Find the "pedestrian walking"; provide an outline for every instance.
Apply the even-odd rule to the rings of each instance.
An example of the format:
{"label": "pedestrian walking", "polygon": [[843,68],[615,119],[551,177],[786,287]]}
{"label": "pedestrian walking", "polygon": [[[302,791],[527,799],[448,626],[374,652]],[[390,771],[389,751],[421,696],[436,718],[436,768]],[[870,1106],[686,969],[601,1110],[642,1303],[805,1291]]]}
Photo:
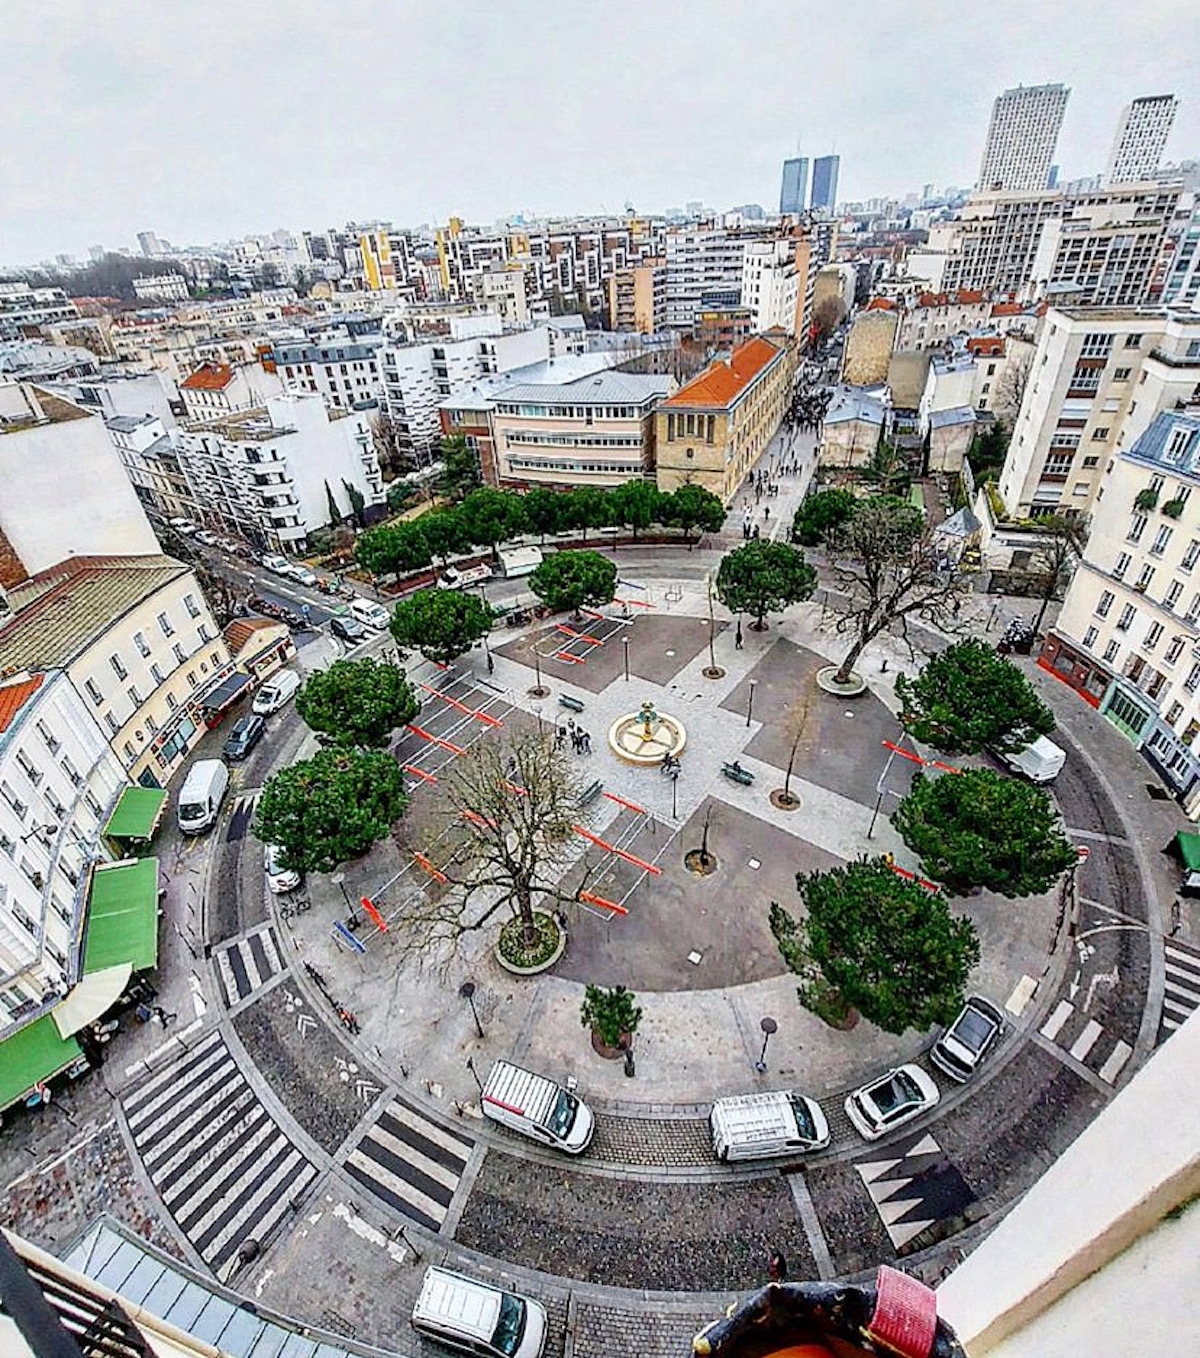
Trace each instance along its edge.
{"label": "pedestrian walking", "polygon": [[768,1278],[773,1283],[781,1283],[787,1281],[787,1262],[785,1257],[778,1248],[771,1248],[768,1259]]}
{"label": "pedestrian walking", "polygon": [[743,635],[740,620],[739,620],[735,634],[735,650],[743,650]]}
{"label": "pedestrian walking", "polygon": [[555,750],[561,752],[565,747],[566,737],[567,733],[565,728],[556,726],[554,740],[554,744]]}
{"label": "pedestrian walking", "polygon": [[590,755],[592,751],[591,738],[590,733],[585,729],[582,733],[582,738],[583,752]]}
{"label": "pedestrian walking", "polygon": [[570,733],[573,751],[575,754],[579,754],[581,750],[580,733],[578,729],[572,729]]}
{"label": "pedestrian walking", "polygon": [[757,541],[760,537],[760,525],[755,525],[753,532],[753,539]]}
{"label": "pedestrian walking", "polygon": [[487,671],[490,676],[494,674],[494,661],[490,651],[487,654],[486,659]]}

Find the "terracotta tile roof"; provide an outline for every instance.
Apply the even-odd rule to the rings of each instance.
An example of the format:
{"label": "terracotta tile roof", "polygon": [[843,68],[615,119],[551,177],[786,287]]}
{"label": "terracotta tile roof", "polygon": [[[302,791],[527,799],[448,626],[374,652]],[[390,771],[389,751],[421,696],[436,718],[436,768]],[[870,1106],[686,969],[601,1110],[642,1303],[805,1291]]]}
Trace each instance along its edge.
{"label": "terracotta tile roof", "polygon": [[890,299],[879,297],[871,300],[865,310],[896,310],[896,303]]}
{"label": "terracotta tile roof", "polygon": [[45,674],[37,673],[26,679],[6,684],[0,687],[0,734],[7,730],[28,698],[39,689],[45,678]]}
{"label": "terracotta tile roof", "polygon": [[745,342],[734,350],[728,362],[717,361],[663,403],[667,406],[729,406],[770,363],[780,356],[782,350],[764,338],[756,337]]}
{"label": "terracotta tile roof", "polygon": [[1005,351],[1005,342],[1003,338],[995,336],[981,336],[967,338],[967,348],[973,355],[998,356],[1003,355]]}
{"label": "terracotta tile roof", "polygon": [[1020,314],[1025,310],[1022,306],[1014,302],[998,302],[992,306],[990,314],[993,316],[1003,316]]}
{"label": "terracotta tile roof", "polygon": [[181,389],[192,390],[223,390],[232,381],[233,373],[232,368],[229,364],[210,362],[205,362],[181,384]]}
{"label": "terracotta tile roof", "polygon": [[973,305],[981,303],[985,300],[985,293],[980,290],[973,290],[959,289],[957,296],[957,300],[960,305]]}
{"label": "terracotta tile roof", "polygon": [[284,625],[268,619],[254,618],[232,620],[225,628],[223,634],[231,654],[236,656],[257,632],[267,629],[287,630]]}

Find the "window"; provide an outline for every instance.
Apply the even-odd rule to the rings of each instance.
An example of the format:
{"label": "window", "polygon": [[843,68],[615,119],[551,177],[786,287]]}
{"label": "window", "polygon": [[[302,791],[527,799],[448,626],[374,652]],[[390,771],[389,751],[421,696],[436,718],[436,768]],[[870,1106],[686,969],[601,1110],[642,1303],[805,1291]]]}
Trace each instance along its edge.
{"label": "window", "polygon": [[1116,624],[1117,630],[1124,631],[1128,631],[1136,615],[1136,608],[1131,604],[1126,604],[1123,608]]}
{"label": "window", "polygon": [[151,672],[156,684],[162,684],[164,680],[163,672],[157,663],[151,664]]}
{"label": "window", "polygon": [[1172,464],[1178,463],[1186,451],[1191,438],[1191,431],[1184,427],[1174,429],[1163,451],[1163,461]]}
{"label": "window", "polygon": [[60,747],[60,743],[43,721],[39,719],[36,724],[36,728],[43,741],[50,753],[56,753]]}
{"label": "window", "polygon": [[194,688],[197,686],[198,682],[196,675],[194,671],[189,671],[187,677],[189,687]]}
{"label": "window", "polygon": [[89,697],[95,705],[99,705],[103,700],[103,696],[97,684],[91,679],[85,680],[85,689]]}
{"label": "window", "polygon": [[61,762],[61,766],[72,785],[78,788],[82,783],[82,778],[78,771],[68,757],[64,756]]}
{"label": "window", "polygon": [[132,761],[136,758],[136,753],[133,746],[129,741],[125,741],[123,745],[123,751],[127,761]]}
{"label": "window", "polygon": [[42,773],[34,764],[24,749],[20,749],[16,755],[16,761],[32,785],[36,787],[42,780]]}
{"label": "window", "polygon": [[1133,516],[1127,536],[1127,541],[1134,543],[1139,542],[1146,526],[1148,520],[1145,514],[1138,513]]}
{"label": "window", "polygon": [[178,702],[173,693],[168,692],[166,696],[167,705],[169,710],[174,711],[178,706]]}
{"label": "window", "polygon": [[1110,591],[1104,590],[1100,596],[1095,609],[1096,614],[1102,617],[1107,617],[1115,598],[1114,594]]}
{"label": "window", "polygon": [[1113,569],[1113,575],[1118,579],[1123,579],[1126,572],[1131,562],[1131,555],[1123,551],[1118,557]]}
{"label": "window", "polygon": [[1169,725],[1174,726],[1183,712],[1183,707],[1180,702],[1176,701],[1171,704],[1166,715],[1166,720]]}
{"label": "window", "polygon": [[211,638],[206,624],[201,623],[199,629],[199,635],[202,643],[210,640]]}
{"label": "window", "polygon": [[1192,665],[1183,687],[1189,692],[1195,692],[1200,685],[1200,663],[1196,663]]}
{"label": "window", "polygon": [[1124,346],[1126,349],[1133,348],[1138,348],[1142,344],[1144,336],[1140,333],[1131,334],[1126,337]]}
{"label": "window", "polygon": [[144,633],[139,631],[134,634],[134,642],[139,652],[143,657],[147,657],[151,654],[151,650],[145,638]]}
{"label": "window", "polygon": [[111,734],[115,736],[119,732],[120,726],[111,712],[104,713],[106,724]]}
{"label": "window", "polygon": [[172,648],[172,652],[177,664],[181,664],[185,662],[185,654],[182,645],[178,642],[174,642]]}
{"label": "window", "polygon": [[1200,558],[1200,541],[1192,540],[1185,552],[1180,564],[1180,569],[1186,571],[1190,571],[1194,566],[1198,558]]}
{"label": "window", "polygon": [[0,796],[10,807],[20,820],[24,821],[27,811],[27,807],[7,782],[1,782],[0,787]]}
{"label": "window", "polygon": [[1098,630],[1094,625],[1088,627],[1084,635],[1083,642],[1084,646],[1089,649],[1093,647],[1098,635]]}
{"label": "window", "polygon": [[1190,623],[1194,624],[1200,616],[1200,593],[1194,594],[1185,614],[1185,620]]}
{"label": "window", "polygon": [[1110,351],[1114,337],[1110,335],[1099,333],[1087,333],[1084,337],[1080,352],[1082,357],[1106,357]]}
{"label": "window", "polygon": [[1113,372],[1112,380],[1118,382],[1127,381],[1131,374],[1131,369],[1127,367],[1119,367]]}
{"label": "window", "polygon": [[1184,637],[1176,635],[1172,638],[1164,657],[1164,663],[1173,664],[1178,658],[1184,648],[1186,642]]}
{"label": "window", "polygon": [[142,700],[137,688],[131,685],[127,690],[127,695],[131,703],[135,708],[139,706]]}
{"label": "window", "polygon": [[1083,459],[1083,466],[1085,469],[1098,467],[1099,462],[1099,456],[1088,456]]}
{"label": "window", "polygon": [[169,619],[167,614],[165,612],[157,614],[157,621],[164,637],[171,637],[174,633],[174,629]]}
{"label": "window", "polygon": [[123,680],[127,677],[127,670],[121,661],[119,656],[114,654],[110,658],[110,664],[118,679]]}
{"label": "window", "polygon": [[1172,535],[1173,531],[1169,526],[1162,526],[1158,530],[1149,550],[1153,554],[1159,556],[1163,555]]}
{"label": "window", "polygon": [[1110,427],[1105,426],[1094,429],[1092,435],[1092,441],[1106,441],[1110,433]]}
{"label": "window", "polygon": [[1155,571],[1155,567],[1144,564],[1134,587],[1141,592],[1145,592],[1154,576]]}
{"label": "window", "polygon": [[1143,647],[1151,651],[1157,644],[1160,639],[1163,632],[1163,628],[1162,624],[1156,621],[1150,627],[1143,642]]}
{"label": "window", "polygon": [[1110,641],[1106,647],[1103,654],[1103,658],[1105,662],[1111,664],[1115,661],[1119,651],[1119,647],[1117,641]]}
{"label": "window", "polygon": [[12,860],[15,855],[15,842],[0,830],[0,851]]}
{"label": "window", "polygon": [[1183,587],[1181,583],[1177,581],[1173,581],[1168,590],[1164,598],[1164,604],[1168,608],[1173,610],[1182,592]]}

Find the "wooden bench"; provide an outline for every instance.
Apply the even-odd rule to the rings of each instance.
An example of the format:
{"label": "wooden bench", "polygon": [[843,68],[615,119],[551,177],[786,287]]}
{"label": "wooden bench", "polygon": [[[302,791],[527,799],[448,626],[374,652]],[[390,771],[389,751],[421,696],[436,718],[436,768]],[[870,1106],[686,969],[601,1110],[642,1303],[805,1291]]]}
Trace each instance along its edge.
{"label": "wooden bench", "polygon": [[753,784],[755,775],[735,761],[733,764],[723,763],[720,770],[724,776],[732,781],[748,786]]}
{"label": "wooden bench", "polygon": [[581,807],[589,804],[598,798],[603,791],[603,784],[601,780],[596,780],[587,787],[581,794],[579,798],[579,804]]}
{"label": "wooden bench", "polygon": [[580,713],[584,710],[584,703],[571,695],[561,694],[558,699],[559,705],[573,712]]}

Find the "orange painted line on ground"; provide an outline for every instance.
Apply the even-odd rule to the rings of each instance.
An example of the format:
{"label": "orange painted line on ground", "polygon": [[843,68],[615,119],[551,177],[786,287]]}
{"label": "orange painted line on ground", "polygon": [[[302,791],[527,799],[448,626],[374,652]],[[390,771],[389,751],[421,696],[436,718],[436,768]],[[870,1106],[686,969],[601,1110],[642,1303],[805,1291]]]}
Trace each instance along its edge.
{"label": "orange painted line on ground", "polygon": [[579,825],[574,825],[573,830],[597,845],[629,862],[646,870],[655,875],[661,875],[661,869],[599,838]]}
{"label": "orange painted line on ground", "polygon": [[647,602],[633,599],[615,598],[614,602],[618,603],[624,606],[630,605],[642,608],[651,609],[655,606]]}
{"label": "orange painted line on ground", "polygon": [[418,685],[433,695],[443,699],[460,711],[493,726],[503,726],[503,722],[489,715],[470,708],[458,700],[446,694],[440,690],[421,681]]}
{"label": "orange painted line on ground", "polygon": [[606,621],[610,620],[603,614],[591,609],[584,608],[580,611],[589,616],[598,620]]}
{"label": "orange painted line on ground", "polygon": [[414,857],[419,864],[433,877],[437,880],[443,883],[448,881],[446,875],[436,868],[428,858],[419,852],[414,852]]}
{"label": "orange painted line on ground", "polygon": [[581,639],[587,642],[597,645],[604,645],[602,640],[593,636],[572,629],[563,624],[557,624],[557,629],[565,633],[574,639]]}
{"label": "orange painted line on ground", "polygon": [[574,825],[573,829],[582,836],[599,846],[607,850],[611,850],[612,846],[605,841],[578,825]]}
{"label": "orange painted line on ground", "polygon": [[414,724],[409,724],[408,729],[419,736],[452,752],[459,755],[465,754],[465,749],[441,738],[437,737]]}
{"label": "orange painted line on ground", "polygon": [[605,791],[602,795],[608,799],[617,803],[640,814],[647,814],[646,809],[619,796]]}
{"label": "orange painted line on ground", "polygon": [[429,783],[436,784],[438,780],[435,776],[415,766],[406,764],[402,766],[402,770],[411,774]]}
{"label": "orange painted line on ground", "polygon": [[365,896],[361,898],[361,903],[365,911],[381,932],[386,933],[388,929],[386,922],[369,898]]}
{"label": "orange painted line on ground", "polygon": [[885,740],[882,743],[884,747],[897,754],[919,764],[924,765],[925,761],[918,755],[902,748],[893,742]]}
{"label": "orange painted line on ground", "polygon": [[917,876],[916,874],[901,867],[893,863],[888,864],[892,871],[908,880],[913,881],[931,891],[937,891],[941,889],[938,884]]}
{"label": "orange painted line on ground", "polygon": [[585,891],[579,891],[578,900],[588,902],[622,915],[627,915],[628,911],[625,907]]}
{"label": "orange painted line on ground", "polygon": [[965,771],[961,768],[949,765],[939,761],[932,761],[932,766],[946,772],[956,774],[960,774]]}
{"label": "orange painted line on ground", "polygon": [[577,657],[563,651],[555,652],[555,658],[572,662],[578,664],[585,664],[586,662],[583,658]]}

